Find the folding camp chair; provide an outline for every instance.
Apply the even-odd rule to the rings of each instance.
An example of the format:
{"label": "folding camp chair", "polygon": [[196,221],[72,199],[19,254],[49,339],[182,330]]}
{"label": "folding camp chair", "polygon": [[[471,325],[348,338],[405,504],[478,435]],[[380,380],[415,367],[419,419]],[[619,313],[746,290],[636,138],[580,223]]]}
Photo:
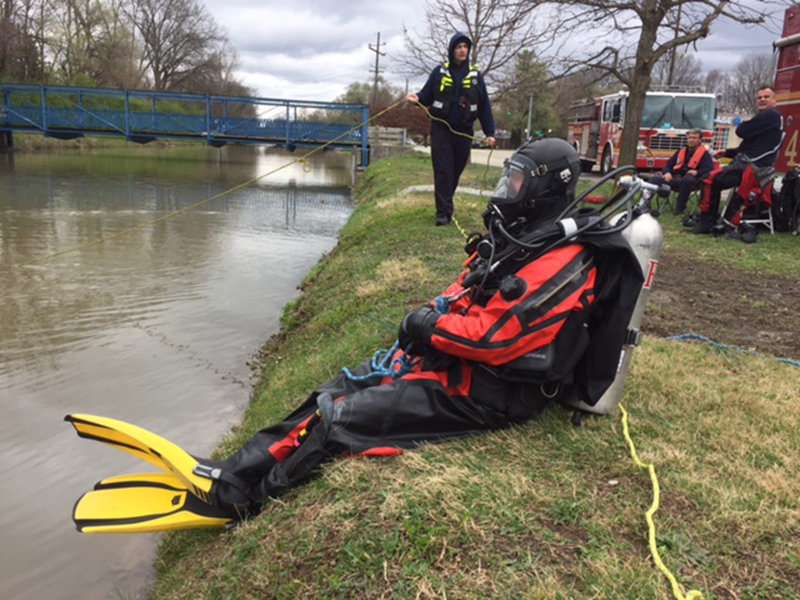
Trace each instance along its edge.
{"label": "folding camp chair", "polygon": [[742,224],[747,224],[755,226],[761,225],[766,227],[770,233],[774,235],[773,204],[772,196],[773,180],[771,178],[762,190],[752,169],[748,165],[743,174],[742,182],[729,197],[728,201],[722,213],[725,223],[737,229]]}

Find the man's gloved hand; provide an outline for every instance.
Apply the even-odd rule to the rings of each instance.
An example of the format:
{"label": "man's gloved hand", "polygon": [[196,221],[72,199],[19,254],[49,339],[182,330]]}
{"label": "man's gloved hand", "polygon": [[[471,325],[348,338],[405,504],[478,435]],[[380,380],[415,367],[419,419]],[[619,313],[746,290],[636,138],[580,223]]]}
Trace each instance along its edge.
{"label": "man's gloved hand", "polygon": [[409,313],[405,316],[401,324],[398,335],[399,347],[405,351],[412,342],[416,342],[417,349],[421,350],[423,344],[430,344],[432,333],[440,316],[431,306],[426,306]]}

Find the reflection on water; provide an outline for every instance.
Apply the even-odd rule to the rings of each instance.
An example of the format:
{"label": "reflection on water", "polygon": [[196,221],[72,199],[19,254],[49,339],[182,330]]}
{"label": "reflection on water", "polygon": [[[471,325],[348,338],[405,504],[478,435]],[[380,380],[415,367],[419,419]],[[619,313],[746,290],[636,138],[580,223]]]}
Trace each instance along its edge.
{"label": "reflection on water", "polygon": [[[103,476],[151,469],[139,461],[107,447],[77,438],[62,418],[69,412],[95,413],[132,421],[166,436],[196,454],[204,455],[238,418],[249,397],[250,376],[246,361],[277,328],[280,308],[295,295],[297,284],[324,252],[330,250],[350,212],[349,193],[340,186],[350,184],[351,156],[334,152],[314,161],[309,173],[298,164],[256,184],[172,218],[154,222],[285,163],[292,157],[241,149],[225,150],[192,149],[157,153],[109,153],[48,156],[17,155],[13,162],[0,160],[0,468],[4,475],[0,529],[0,598],[106,598],[116,591],[133,598],[148,583],[156,536],[82,536],[74,531],[70,518],[73,502]],[[139,227],[132,233],[22,268],[18,265]]]}

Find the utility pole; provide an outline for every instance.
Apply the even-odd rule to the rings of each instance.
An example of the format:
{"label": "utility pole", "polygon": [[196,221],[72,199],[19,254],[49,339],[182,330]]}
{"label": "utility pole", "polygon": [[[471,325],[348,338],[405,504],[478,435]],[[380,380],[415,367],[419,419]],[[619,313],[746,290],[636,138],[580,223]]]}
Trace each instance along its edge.
{"label": "utility pole", "polygon": [[532,113],[533,105],[533,100],[532,95],[529,98],[529,102],[527,120],[527,130],[526,128],[527,140],[525,141],[530,141],[532,137],[531,130]]}
{"label": "utility pole", "polygon": [[380,39],[380,31],[377,34],[377,42],[375,47],[368,45],[369,49],[376,54],[375,58],[374,79],[372,99],[371,105],[374,109],[377,101],[378,81],[380,71],[379,66],[379,58],[386,55],[386,53],[380,51],[381,46],[386,44],[385,43],[381,44]]}

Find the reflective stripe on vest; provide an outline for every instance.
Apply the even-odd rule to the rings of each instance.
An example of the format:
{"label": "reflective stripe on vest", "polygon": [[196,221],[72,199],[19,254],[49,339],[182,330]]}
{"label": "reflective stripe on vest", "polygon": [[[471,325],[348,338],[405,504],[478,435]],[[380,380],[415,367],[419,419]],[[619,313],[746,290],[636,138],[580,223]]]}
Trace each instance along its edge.
{"label": "reflective stripe on vest", "polygon": [[[469,70],[461,84],[462,93],[467,97],[467,103],[462,108],[461,118],[469,124],[477,118],[479,91],[478,81],[480,65],[470,65]],[[452,103],[458,99],[453,97],[454,80],[449,70],[449,61],[443,64],[439,69],[440,77],[440,84],[432,105],[434,116],[446,118]]]}

